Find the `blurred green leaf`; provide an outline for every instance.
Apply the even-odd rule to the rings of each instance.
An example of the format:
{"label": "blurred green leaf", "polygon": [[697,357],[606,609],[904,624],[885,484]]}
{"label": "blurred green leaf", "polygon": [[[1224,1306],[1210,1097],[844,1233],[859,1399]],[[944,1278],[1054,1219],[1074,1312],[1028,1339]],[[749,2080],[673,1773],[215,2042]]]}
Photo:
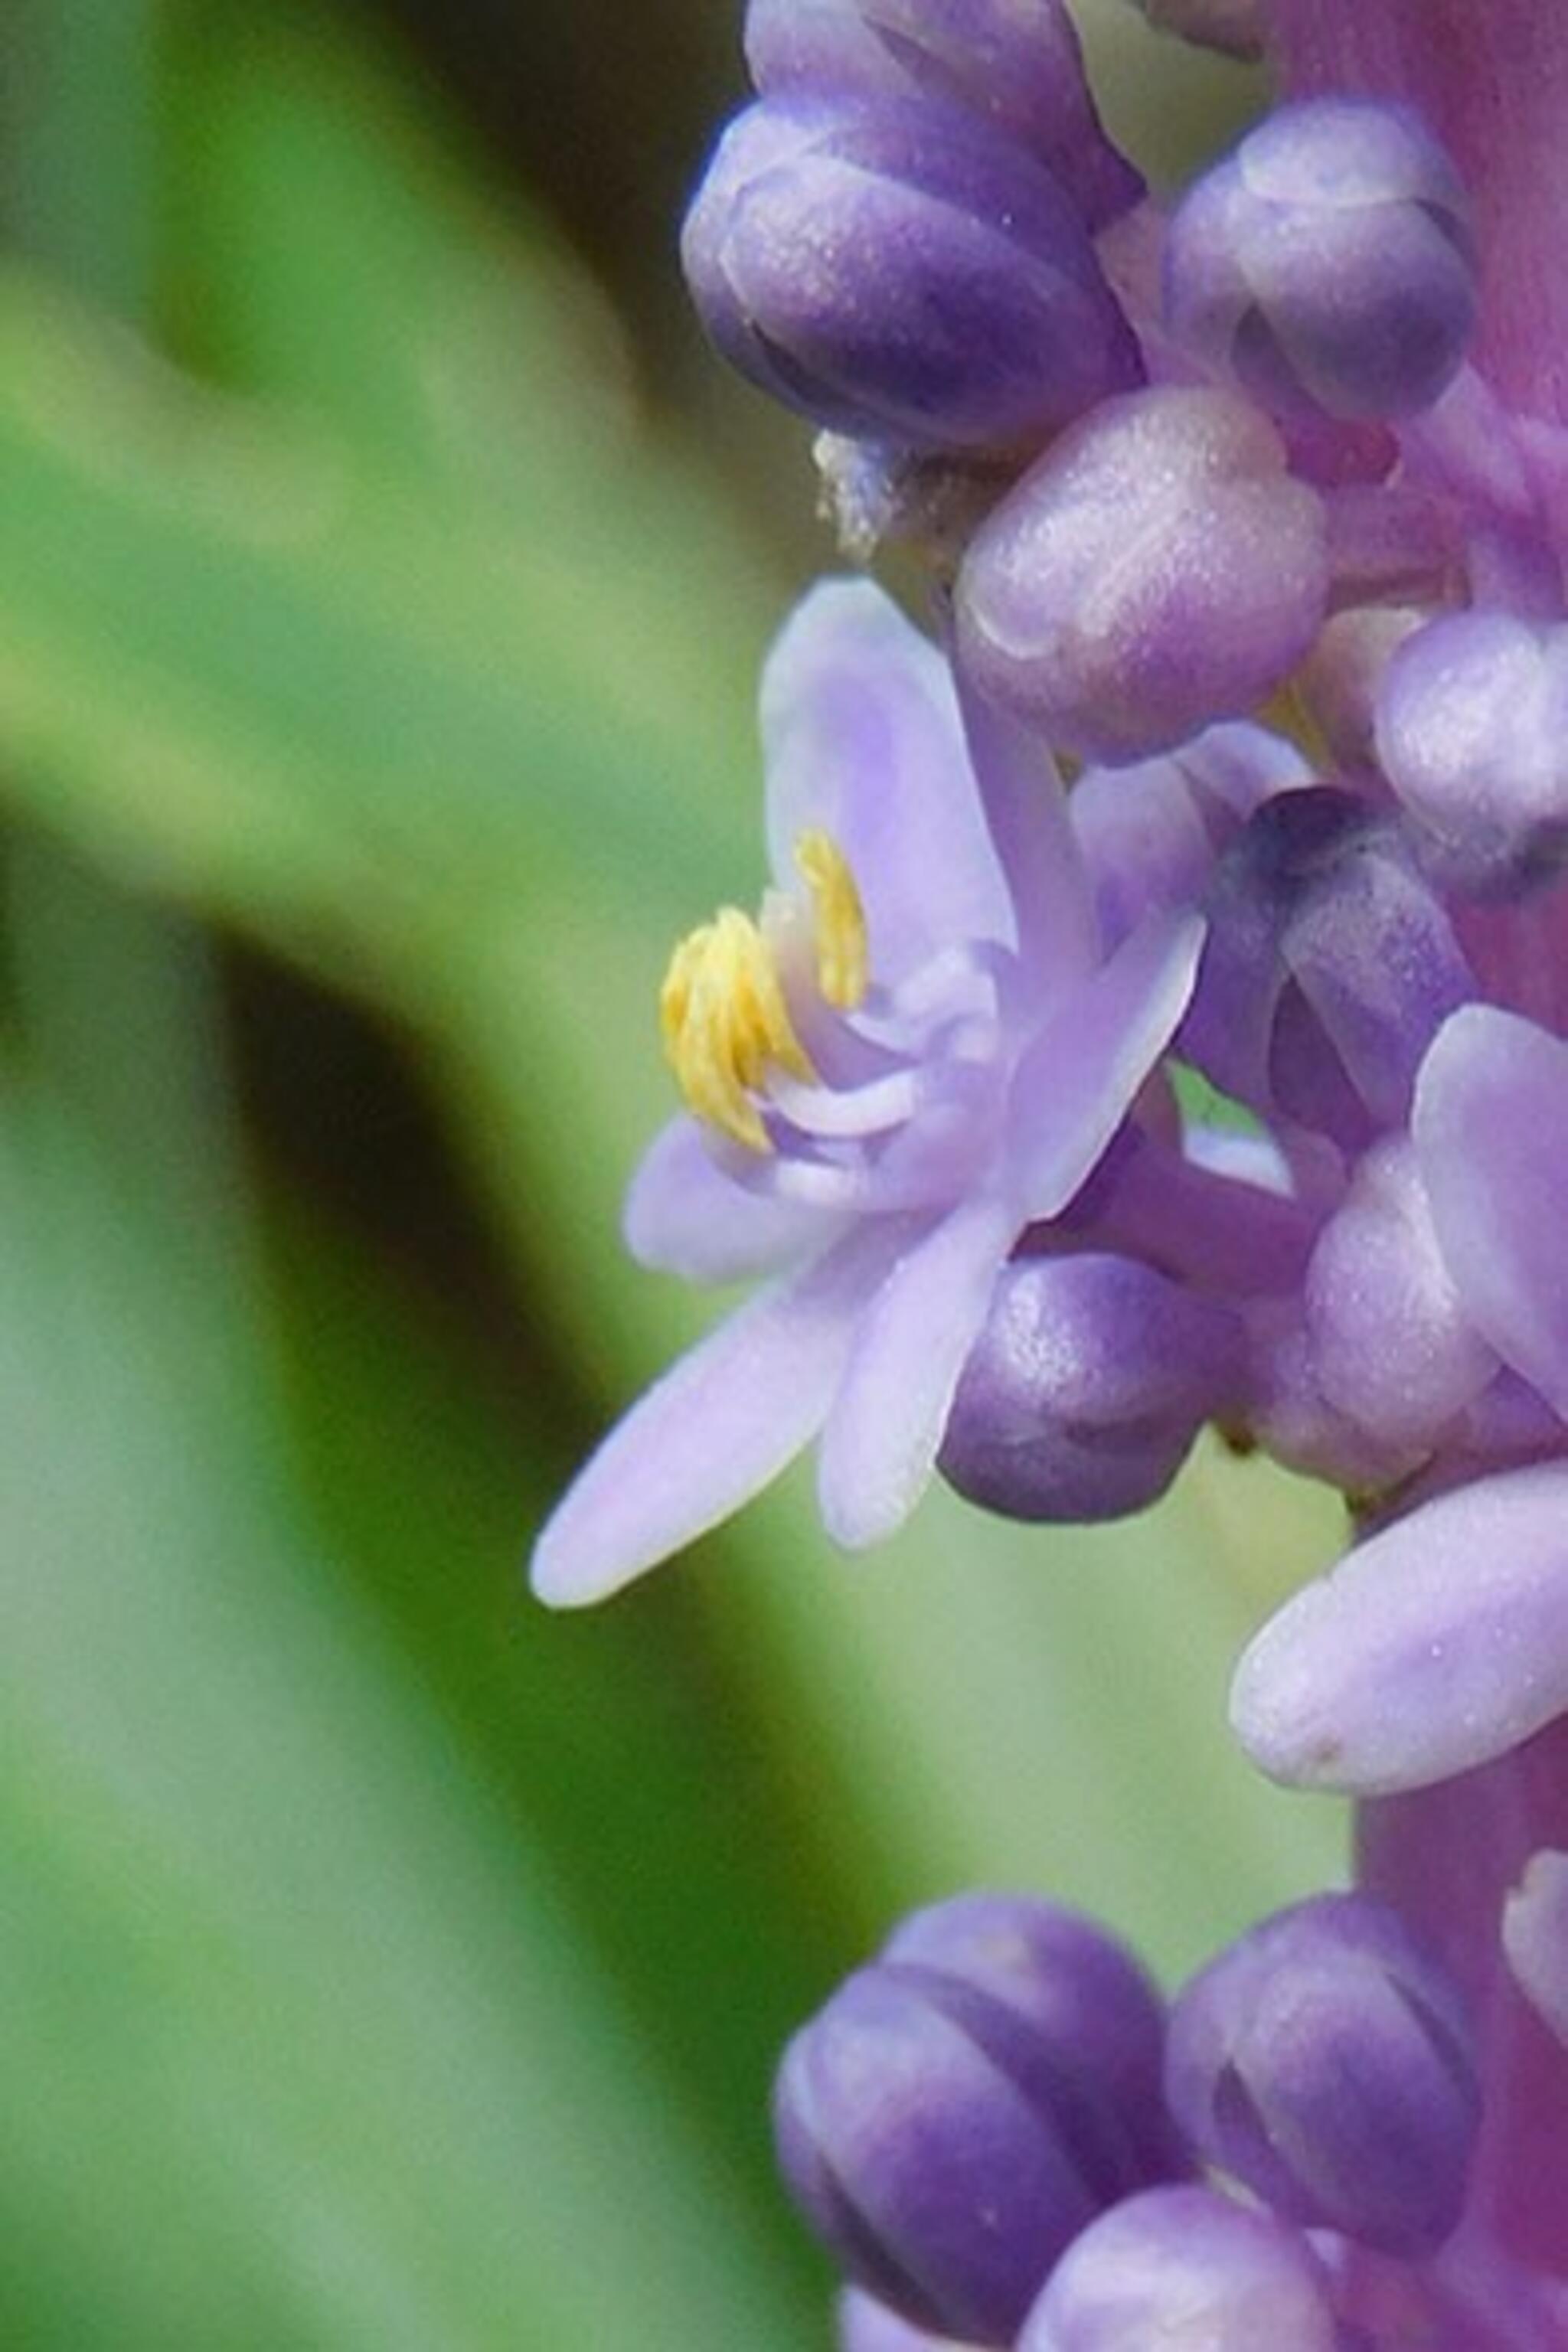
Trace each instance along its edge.
{"label": "blurred green leaf", "polygon": [[164,0],[11,0],[0,23],[0,205],[6,227],[34,255],[53,264],[79,288],[135,316],[152,297],[154,266],[159,79],[156,33]]}
{"label": "blurred green leaf", "polygon": [[[552,257],[491,226],[473,246],[474,199],[416,157],[379,83],[349,101],[337,53],[268,68],[242,89],[211,71],[214,349],[232,373],[300,409],[201,392],[19,279],[0,289],[0,737],[18,799],[115,867],[229,919],[398,1013],[422,1036],[550,1338],[571,1339],[576,1379],[609,1410],[699,1318],[691,1303],[626,1271],[614,1248],[614,1196],[660,1100],[647,1006],[668,935],[754,874],[750,698],[765,602],[757,566],[689,467],[639,425],[600,431],[577,313]],[[1332,1542],[1329,1509],[1257,1467],[1204,1465],[1167,1510],[1131,1528],[1076,1538],[989,1526],[939,1497],[899,1546],[863,1569],[828,1559],[797,1481],[700,1552],[686,1580],[727,1721],[812,1828],[800,1882],[863,1885],[868,1911],[972,1874],[1033,1880],[1102,1905],[1173,1965],[1191,1960],[1226,1924],[1321,1874],[1336,1835],[1329,1820],[1257,1785],[1222,1729],[1226,1660],[1268,1594]],[[538,331],[518,335],[513,397],[474,411],[437,390],[444,284],[486,352],[508,349],[522,286]],[[256,201],[291,160],[297,184],[268,226]],[[346,271],[355,289],[334,317],[331,295]]]}
{"label": "blurred green leaf", "polygon": [[284,1398],[302,1486],[335,1550],[391,1624],[464,1748],[531,1843],[547,1855],[565,1908],[598,1952],[649,2053],[723,2159],[728,2212],[751,2211],[798,2262],[806,2244],[775,2187],[768,2139],[765,2098],[779,2048],[864,1928],[826,1864],[817,1824],[739,1724],[690,1612],[644,1602],[590,1620],[552,1618],[528,1602],[520,1576],[520,1533],[549,1499],[546,1481],[521,1451],[528,1400],[481,1370],[456,1324],[295,1206],[271,1220],[268,1290],[282,1316]]}
{"label": "blurred green leaf", "polygon": [[[794,2344],[800,2321],[721,2167],[704,2150],[650,2032],[634,2033],[620,1990],[591,1957],[539,1840],[321,1550],[293,1479],[257,1316],[256,1258],[215,1097],[194,1045],[202,991],[176,981],[155,940],[100,902],[88,940],[49,866],[29,858],[13,880],[28,1059],[59,1075],[9,1077],[0,1094],[0,1861],[8,1892],[0,1971],[0,2057],[13,2124],[0,2150],[6,2340],[50,2347],[508,2347]],[[100,989],[100,1043],[158,1053],[152,1099],[121,1087],[112,1061],[79,1059],[80,1006]]]}
{"label": "blurred green leaf", "polygon": [[[511,926],[563,875],[590,873],[624,899],[656,874],[719,887],[726,826],[705,820],[731,799],[726,746],[751,662],[741,603],[719,595],[696,635],[680,611],[678,562],[655,583],[646,539],[628,522],[641,562],[617,564],[567,543],[539,546],[366,470],[348,446],[195,390],[120,337],[14,276],[0,283],[0,732],[45,814],[147,862],[150,876],[246,921],[283,922],[351,982],[395,987],[430,926],[459,902],[470,925]],[[625,792],[626,761],[634,745],[640,790]]]}

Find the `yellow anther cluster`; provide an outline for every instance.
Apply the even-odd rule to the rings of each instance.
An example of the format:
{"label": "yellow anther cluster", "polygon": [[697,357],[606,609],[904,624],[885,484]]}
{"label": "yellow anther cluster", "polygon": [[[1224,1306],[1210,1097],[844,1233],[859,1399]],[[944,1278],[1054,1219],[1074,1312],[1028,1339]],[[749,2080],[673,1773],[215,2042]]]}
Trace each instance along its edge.
{"label": "yellow anther cluster", "polygon": [[792,1024],[772,950],[752,919],[729,907],[679,943],[660,991],[660,1021],[665,1050],[685,1099],[692,1111],[752,1150],[767,1151],[770,1142],[752,1094],[761,1087],[770,1063],[807,1082],[816,1076]]}
{"label": "yellow anther cluster", "polygon": [[[773,949],[753,919],[728,907],[677,945],[660,992],[660,1023],[666,1054],[689,1110],[746,1147],[765,1153],[772,1146],[755,1100],[770,1066],[808,1083],[818,1076],[793,1024]],[[861,1003],[868,985],[868,931],[859,893],[843,852],[825,831],[803,832],[795,845],[795,863],[811,896],[817,982],[825,1001],[843,1011]]]}
{"label": "yellow anther cluster", "polygon": [[818,983],[826,1001],[842,1010],[852,1010],[864,1000],[868,979],[868,952],[866,919],[858,886],[844,853],[826,831],[813,829],[801,834],[795,844],[795,864],[811,894],[816,919],[816,947]]}

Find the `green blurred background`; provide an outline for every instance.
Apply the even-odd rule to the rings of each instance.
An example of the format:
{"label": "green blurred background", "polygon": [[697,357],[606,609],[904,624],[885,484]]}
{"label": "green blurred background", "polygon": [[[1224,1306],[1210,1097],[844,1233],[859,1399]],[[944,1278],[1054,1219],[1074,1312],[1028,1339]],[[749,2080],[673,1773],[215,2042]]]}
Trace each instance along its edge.
{"label": "green blurred background", "polygon": [[[776,2044],[903,1906],[971,1882],[1040,1886],[1101,1911],[1174,1974],[1250,1914],[1338,1868],[1338,1816],[1257,1784],[1224,1737],[1227,1662],[1270,1601],[1333,1547],[1333,1507],[1256,1466],[1202,1459],[1147,1523],[1090,1534],[1013,1531],[933,1497],[907,1538],[866,1563],[830,1557],[798,1476],[681,1565],[596,1615],[551,1620],[522,1591],[527,1534],[596,1431],[710,1309],[619,1261],[617,1193],[666,1103],[651,1005],[669,941],[721,896],[752,898],[761,858],[751,696],[763,645],[827,547],[814,525],[805,434],[725,380],[684,316],[674,225],[718,113],[739,95],[738,0],[8,1],[0,22],[0,2346],[119,2351],[783,2352],[826,2343],[825,2277],[770,2183],[764,2101]],[[1167,173],[1255,100],[1247,79],[1174,51],[1108,1],[1085,19],[1113,120]]]}

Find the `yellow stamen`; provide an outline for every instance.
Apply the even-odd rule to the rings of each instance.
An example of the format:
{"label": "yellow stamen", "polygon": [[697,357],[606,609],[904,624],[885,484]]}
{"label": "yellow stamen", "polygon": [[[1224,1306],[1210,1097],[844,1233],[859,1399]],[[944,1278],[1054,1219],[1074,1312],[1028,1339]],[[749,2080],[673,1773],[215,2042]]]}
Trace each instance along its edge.
{"label": "yellow stamen", "polygon": [[763,1086],[770,1064],[808,1082],[816,1075],[795,1033],[771,950],[753,919],[728,907],[677,945],[661,990],[659,1017],[666,1053],[689,1109],[749,1149],[766,1152],[771,1144],[752,1095]]}
{"label": "yellow stamen", "polygon": [[[690,1111],[751,1150],[765,1153],[772,1145],[754,1097],[764,1090],[770,1067],[811,1084],[818,1076],[795,1029],[773,948],[755,919],[727,907],[677,945],[659,994],[664,1049]],[[817,984],[826,1003],[849,1011],[863,1002],[869,976],[866,919],[855,879],[842,851],[824,830],[802,833],[795,845],[795,863],[811,896]]]}
{"label": "yellow stamen", "polygon": [[796,866],[811,894],[815,916],[817,982],[825,1000],[840,1010],[852,1010],[863,1002],[868,980],[868,946],[865,913],[854,876],[841,849],[826,831],[814,829],[803,832],[795,841],[794,854]]}

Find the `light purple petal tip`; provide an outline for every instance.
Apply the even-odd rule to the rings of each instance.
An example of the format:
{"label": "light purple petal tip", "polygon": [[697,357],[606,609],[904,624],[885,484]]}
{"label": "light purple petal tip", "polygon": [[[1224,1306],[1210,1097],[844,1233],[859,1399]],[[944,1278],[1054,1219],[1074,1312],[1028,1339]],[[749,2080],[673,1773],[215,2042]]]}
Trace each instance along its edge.
{"label": "light purple petal tip", "polygon": [[721,1283],[772,1275],[820,1252],[835,1237],[833,1223],[821,1211],[752,1192],[725,1173],[701,1129],[690,1118],[678,1117],[664,1129],[647,1151],[628,1191],[622,1219],[628,1252],[640,1264],[694,1282]]}
{"label": "light purple petal tip", "polygon": [[858,1312],[895,1244],[892,1234],[872,1229],[853,1236],[784,1285],[761,1294],[669,1369],[611,1432],[569,1489],[537,1539],[530,1574],[537,1597],[552,1606],[580,1606],[603,1599],[678,1551],[739,1508],[781,1472],[820,1428],[842,1373]]}
{"label": "light purple petal tip", "polygon": [[888,1538],[909,1517],[929,1480],[963,1365],[985,1317],[996,1272],[1016,1235],[1016,1217],[1007,1204],[983,1195],[962,1205],[900,1262],[865,1313],[842,1384],[822,1437],[819,1498],[827,1531],[844,1547],[856,1550]]}
{"label": "light purple petal tip", "polygon": [[1028,984],[1042,1000],[1058,992],[1093,970],[1101,944],[1088,871],[1058,772],[1047,743],[970,686],[960,667],[957,681],[964,727],[991,838],[997,847],[1011,897],[1018,953]]}
{"label": "light purple petal tip", "polygon": [[1231,1695],[1231,1721],[1244,1747],[1266,1773],[1284,1783],[1370,1796],[1425,1786],[1490,1760],[1568,1710],[1568,1465],[1550,1463],[1487,1478],[1430,1502],[1352,1550],[1329,1577],[1305,1587],[1265,1626],[1241,1659]]}
{"label": "light purple petal tip", "polygon": [[1568,1045],[1517,1015],[1479,1004],[1463,1008],[1447,1021],[1426,1057],[1417,1081],[1413,1124],[1417,1157],[1443,1257],[1467,1315],[1500,1357],[1542,1392],[1560,1414],[1568,1412],[1568,1254],[1561,1247],[1564,1169],[1568,1167]]}
{"label": "light purple petal tip", "polygon": [[1398,1137],[1374,1146],[1357,1167],[1347,1197],[1319,1238],[1307,1276],[1304,1305],[1317,1378],[1330,1404],[1391,1445],[1434,1446],[1455,1416],[1481,1394],[1498,1370],[1498,1359],[1467,1317],[1441,1251],[1409,1141]]}
{"label": "light purple petal tip", "polygon": [[1020,1222],[1056,1215],[1071,1200],[1103,1153],[1149,1072],[1174,1033],[1191,999],[1205,936],[1205,922],[1195,914],[1154,917],[1125,942],[1087,983],[1070,994],[1024,1055],[1013,1084],[1007,1178],[1023,1210]]}
{"label": "light purple petal tip", "polygon": [[773,873],[783,885],[793,883],[795,844],[807,828],[826,830],[841,847],[861,887],[876,976],[889,986],[952,941],[986,938],[1011,945],[1015,929],[1007,889],[985,826],[948,664],[885,593],[868,581],[839,579],[821,583],[803,600],[774,643],[763,677],[761,715],[767,778],[767,835]]}
{"label": "light purple petal tip", "polygon": [[1546,1849],[1533,1855],[1518,1887],[1509,1896],[1503,1913],[1502,1939],[1514,1979],[1541,2018],[1560,2041],[1568,2045],[1568,1853]]}
{"label": "light purple petal tip", "polygon": [[1154,2352],[1155,2347],[1191,2347],[1191,2352],[1258,2352],[1265,2346],[1285,2352],[1335,2352],[1336,2337],[1326,2278],[1303,2235],[1209,2189],[1184,2186],[1154,2189],[1114,2206],[1077,2240],[1053,2272],[1019,2338],[1017,2352]]}
{"label": "light purple petal tip", "polygon": [[965,2347],[952,2338],[938,2336],[916,2326],[859,2290],[851,2288],[840,2297],[838,2306],[839,2352],[976,2352],[976,2347]]}

